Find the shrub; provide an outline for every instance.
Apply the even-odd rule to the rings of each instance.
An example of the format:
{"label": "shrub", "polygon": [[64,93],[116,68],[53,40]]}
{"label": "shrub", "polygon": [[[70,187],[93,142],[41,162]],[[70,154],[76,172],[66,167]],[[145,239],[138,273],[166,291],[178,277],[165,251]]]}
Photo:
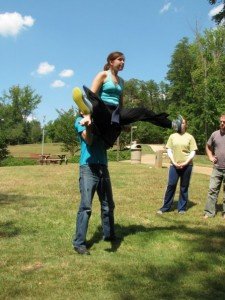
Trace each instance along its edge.
{"label": "shrub", "polygon": [[10,156],[6,158],[1,161],[0,160],[0,165],[1,167],[6,166],[18,166],[33,165],[37,164],[37,161],[33,159],[27,158],[18,158]]}

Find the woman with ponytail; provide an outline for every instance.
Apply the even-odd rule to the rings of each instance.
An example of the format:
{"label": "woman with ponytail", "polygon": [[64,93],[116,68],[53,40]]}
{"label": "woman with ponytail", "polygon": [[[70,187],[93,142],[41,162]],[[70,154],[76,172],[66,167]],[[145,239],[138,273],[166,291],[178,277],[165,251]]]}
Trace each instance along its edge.
{"label": "woman with ponytail", "polygon": [[[123,53],[117,51],[109,54],[103,71],[99,72],[93,80],[90,90],[84,86],[84,90],[88,100],[87,101],[78,87],[73,90],[73,99],[84,114],[83,118],[80,122],[81,125],[88,126],[92,125],[94,134],[100,135],[108,147],[112,147],[120,133],[123,126],[128,125],[137,121],[145,121],[164,128],[172,128],[179,132],[182,122],[182,118],[180,115],[177,120],[172,121],[167,118],[169,114],[165,113],[157,114],[145,108],[123,108],[123,98],[124,80],[117,74],[124,69],[125,57]],[[86,105],[86,111],[84,108]]]}

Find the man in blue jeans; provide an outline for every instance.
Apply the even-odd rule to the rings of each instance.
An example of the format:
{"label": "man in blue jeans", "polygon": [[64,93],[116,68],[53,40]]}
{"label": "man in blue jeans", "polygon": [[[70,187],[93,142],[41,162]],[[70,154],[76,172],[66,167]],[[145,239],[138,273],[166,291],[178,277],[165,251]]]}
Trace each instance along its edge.
{"label": "man in blue jeans", "polygon": [[92,202],[95,192],[97,191],[101,207],[101,215],[103,235],[103,240],[108,241],[112,241],[115,239],[114,226],[114,209],[115,207],[113,199],[110,177],[108,170],[108,163],[106,147],[100,137],[92,134],[91,126],[84,127],[80,123],[83,117],[78,117],[75,122],[75,127],[80,137],[81,148],[80,161],[80,172],[79,183],[81,198],[79,209],[77,214],[76,229],[73,244],[74,249],[78,254],[87,255],[91,253],[87,250],[86,243],[86,236],[88,228],[88,225],[92,210]]}

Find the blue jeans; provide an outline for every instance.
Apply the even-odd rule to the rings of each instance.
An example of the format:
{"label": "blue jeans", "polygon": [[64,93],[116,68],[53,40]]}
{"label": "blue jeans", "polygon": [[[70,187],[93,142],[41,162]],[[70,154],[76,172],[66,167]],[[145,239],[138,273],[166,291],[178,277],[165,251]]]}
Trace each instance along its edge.
{"label": "blue jeans", "polygon": [[223,183],[223,214],[225,211],[225,169],[219,169],[213,168],[212,173],[210,178],[210,182],[207,200],[205,208],[205,214],[209,216],[210,217],[214,217],[216,213],[216,205],[218,197],[222,183]]}
{"label": "blue jeans", "polygon": [[81,198],[81,200],[77,216],[75,236],[73,240],[73,246],[76,247],[86,246],[86,237],[88,225],[92,210],[92,202],[95,192],[97,191],[101,207],[101,215],[103,234],[103,238],[108,238],[114,236],[114,207],[115,207],[112,194],[111,182],[107,166],[105,165],[96,164],[94,165],[86,165],[80,166],[80,174],[79,183]]}
{"label": "blue jeans", "polygon": [[175,193],[177,185],[179,179],[180,177],[180,192],[178,204],[178,212],[187,210],[186,209],[188,198],[188,191],[192,170],[193,165],[188,165],[186,166],[182,169],[176,169],[172,164],[169,169],[169,175],[167,188],[165,193],[163,206],[159,209],[163,212],[164,212],[168,211],[171,207],[173,203]]}

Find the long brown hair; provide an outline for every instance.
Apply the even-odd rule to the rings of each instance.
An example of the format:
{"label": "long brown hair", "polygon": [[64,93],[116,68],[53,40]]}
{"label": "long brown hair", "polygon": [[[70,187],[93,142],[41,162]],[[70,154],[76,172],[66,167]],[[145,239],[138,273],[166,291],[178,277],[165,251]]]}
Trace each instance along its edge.
{"label": "long brown hair", "polygon": [[106,71],[110,69],[110,62],[116,59],[121,56],[125,56],[124,55],[122,52],[116,51],[111,53],[110,53],[107,58],[107,62],[104,66],[104,71]]}

